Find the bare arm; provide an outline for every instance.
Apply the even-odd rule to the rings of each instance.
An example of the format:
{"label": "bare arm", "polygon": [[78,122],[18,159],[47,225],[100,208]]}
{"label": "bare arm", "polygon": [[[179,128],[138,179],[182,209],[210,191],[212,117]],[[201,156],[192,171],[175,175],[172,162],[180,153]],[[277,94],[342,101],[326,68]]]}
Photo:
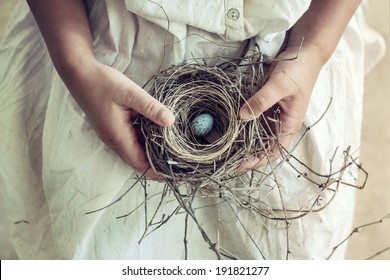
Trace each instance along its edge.
{"label": "bare arm", "polygon": [[84,64],[94,62],[94,57],[91,32],[89,26],[86,9],[83,0],[52,0],[48,1],[42,0],[27,0],[28,3],[46,43],[54,65],[63,79],[67,80],[67,74],[69,74]]}
{"label": "bare arm", "polygon": [[[99,137],[128,164],[140,172],[145,172],[149,167],[142,144],[137,137],[137,133],[132,125],[132,119],[139,113],[159,124],[165,126],[172,125],[175,116],[164,106],[148,94],[141,88],[117,70],[102,64],[95,59],[91,32],[89,25],[84,0],[27,0],[28,3],[43,36],[56,69],[75,99],[84,110]],[[149,170],[148,177],[155,177],[154,173]]]}
{"label": "bare arm", "polygon": [[[270,77],[264,87],[257,92],[240,111],[242,119],[249,119],[259,116],[277,103],[281,110],[281,131],[280,144],[286,148],[290,145],[294,135],[300,128],[305,117],[313,88],[321,69],[331,56],[339,41],[348,23],[360,4],[361,0],[313,0],[308,10],[292,28],[286,50],[279,54],[277,58],[290,58],[296,55],[301,44],[302,38],[305,38],[297,59],[289,61],[274,62],[269,73]],[[244,170],[264,165],[269,159],[263,155],[258,158],[254,158],[243,165]]]}
{"label": "bare arm", "polygon": [[345,29],[351,18],[360,4],[362,0],[325,0],[313,0],[309,9],[294,26],[290,35],[290,39],[288,43],[288,47],[298,47],[300,44],[302,36],[306,45],[310,45],[318,49],[324,63],[329,59],[337,45]]}

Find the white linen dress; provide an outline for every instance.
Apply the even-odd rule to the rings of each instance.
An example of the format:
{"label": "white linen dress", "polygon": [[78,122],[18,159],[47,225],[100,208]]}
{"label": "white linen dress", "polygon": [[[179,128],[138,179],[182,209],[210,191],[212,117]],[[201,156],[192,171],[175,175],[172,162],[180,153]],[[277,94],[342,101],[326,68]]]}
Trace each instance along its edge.
{"label": "white linen dress", "polygon": [[[184,259],[216,259],[216,255],[205,241],[195,223],[189,218],[186,238],[188,242],[186,251],[184,244],[186,216],[182,211],[177,212],[162,226],[142,239],[145,229],[145,216],[148,223],[160,200],[159,196],[164,184],[150,181],[144,187],[140,182],[128,191],[140,175],[125,164],[99,140],[84,114],[55,71],[40,33],[25,1],[20,1],[12,16],[0,49],[0,187],[13,245],[19,259]],[[225,0],[196,0],[192,1],[170,0],[140,1],[112,0],[108,1],[88,1],[88,10],[96,57],[102,62],[119,70],[141,86],[159,70],[195,57],[222,56],[233,57],[239,55],[247,39],[254,38],[264,53],[271,57],[276,55],[288,30],[308,8],[310,1]],[[221,252],[239,259],[285,259],[288,253],[288,259],[324,259],[351,230],[354,206],[354,188],[342,185],[331,203],[325,210],[291,221],[286,235],[286,222],[260,218],[225,201],[215,206],[215,199],[197,197],[196,205],[214,205],[196,210],[197,219],[213,242],[217,242]],[[318,172],[328,174],[330,161],[337,147],[339,152],[335,156],[335,169],[343,162],[343,151],[351,145],[350,152],[357,158],[360,141],[365,48],[364,34],[358,20],[354,17],[348,26],[334,54],[322,70],[314,90],[302,131],[319,119],[332,98],[331,106],[320,122],[310,130],[294,151],[295,156]],[[285,206],[295,208],[318,192],[318,187],[299,177],[289,164],[282,164],[275,175],[281,183]],[[178,204],[170,192],[153,218],[155,222],[163,220],[174,212]],[[259,194],[270,207],[278,207],[279,195],[278,189],[265,186]],[[343,181],[354,183],[358,174],[352,169],[344,174]],[[86,213],[108,205],[127,191],[121,200],[108,208],[90,214]],[[332,257],[342,258],[345,250],[341,246]],[[146,191],[148,196],[147,215],[144,205]],[[116,218],[132,211],[126,218]]]}

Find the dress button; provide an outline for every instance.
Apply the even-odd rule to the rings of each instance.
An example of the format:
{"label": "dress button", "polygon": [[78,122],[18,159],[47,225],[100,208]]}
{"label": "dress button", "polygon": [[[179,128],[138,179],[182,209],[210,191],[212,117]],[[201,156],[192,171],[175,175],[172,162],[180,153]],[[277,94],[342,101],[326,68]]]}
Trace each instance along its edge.
{"label": "dress button", "polygon": [[227,17],[231,20],[238,20],[240,16],[240,14],[238,10],[234,8],[230,8],[232,9],[229,9],[227,13]]}

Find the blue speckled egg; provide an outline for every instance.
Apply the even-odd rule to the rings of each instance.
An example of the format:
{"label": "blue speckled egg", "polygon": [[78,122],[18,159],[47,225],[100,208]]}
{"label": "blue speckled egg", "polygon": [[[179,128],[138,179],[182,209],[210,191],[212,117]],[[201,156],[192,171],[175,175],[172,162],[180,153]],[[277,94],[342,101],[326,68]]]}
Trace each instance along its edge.
{"label": "blue speckled egg", "polygon": [[210,132],[213,127],[214,121],[213,117],[209,114],[208,113],[204,113],[195,117],[191,123],[191,128],[194,135],[197,136],[201,137],[206,135]]}

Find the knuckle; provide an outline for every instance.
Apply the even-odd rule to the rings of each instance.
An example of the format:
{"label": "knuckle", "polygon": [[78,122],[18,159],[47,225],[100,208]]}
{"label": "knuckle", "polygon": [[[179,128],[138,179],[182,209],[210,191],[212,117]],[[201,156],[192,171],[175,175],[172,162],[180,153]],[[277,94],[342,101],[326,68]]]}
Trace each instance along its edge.
{"label": "knuckle", "polygon": [[160,120],[164,111],[163,108],[160,103],[154,100],[153,100],[146,105],[144,112],[145,116],[149,118],[153,121],[157,121]]}
{"label": "knuckle", "polygon": [[129,107],[132,107],[132,105],[134,101],[134,95],[132,91],[130,90],[128,90],[125,95],[124,100],[124,104]]}
{"label": "knuckle", "polygon": [[253,102],[254,103],[250,104],[252,109],[257,116],[264,112],[274,105],[268,96],[263,94],[259,94],[254,96]]}

